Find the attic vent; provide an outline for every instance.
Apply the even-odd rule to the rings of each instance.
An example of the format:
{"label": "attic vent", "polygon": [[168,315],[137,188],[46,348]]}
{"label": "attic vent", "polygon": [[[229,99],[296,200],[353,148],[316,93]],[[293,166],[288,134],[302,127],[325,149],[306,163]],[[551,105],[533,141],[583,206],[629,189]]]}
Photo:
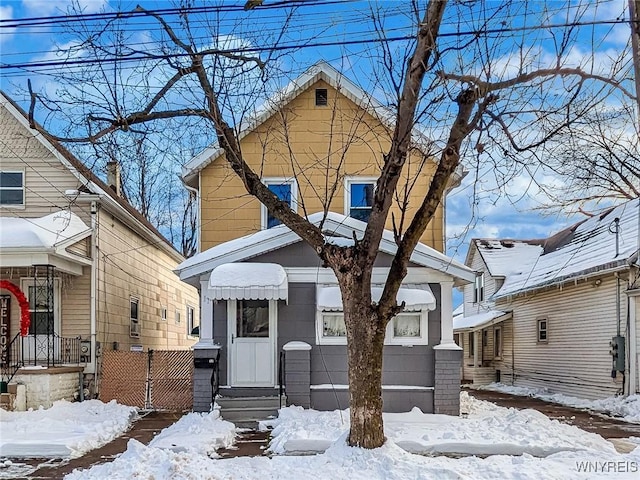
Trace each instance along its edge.
{"label": "attic vent", "polygon": [[328,94],[327,89],[316,89],[315,92],[315,105],[318,106],[327,106],[328,104]]}

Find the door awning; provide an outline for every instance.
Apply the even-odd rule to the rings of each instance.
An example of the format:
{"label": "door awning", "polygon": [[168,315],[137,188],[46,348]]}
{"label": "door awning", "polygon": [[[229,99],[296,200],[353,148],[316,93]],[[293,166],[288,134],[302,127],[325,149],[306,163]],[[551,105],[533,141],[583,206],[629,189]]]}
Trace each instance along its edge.
{"label": "door awning", "polygon": [[281,265],[269,263],[229,263],[218,266],[211,272],[209,280],[209,289],[207,297],[214,300],[232,300],[236,299],[267,300],[288,300],[288,280],[286,272]]}
{"label": "door awning", "polygon": [[[413,288],[401,287],[398,292],[397,297],[397,304],[400,305],[404,300],[406,309],[410,311],[428,310],[432,310],[436,308],[436,302],[435,297],[428,285],[421,285],[420,288]],[[319,286],[317,290],[317,306],[318,310],[327,311],[343,311],[341,294],[338,287],[325,287]],[[377,302],[381,297],[383,291],[383,287],[372,287],[372,300]]]}

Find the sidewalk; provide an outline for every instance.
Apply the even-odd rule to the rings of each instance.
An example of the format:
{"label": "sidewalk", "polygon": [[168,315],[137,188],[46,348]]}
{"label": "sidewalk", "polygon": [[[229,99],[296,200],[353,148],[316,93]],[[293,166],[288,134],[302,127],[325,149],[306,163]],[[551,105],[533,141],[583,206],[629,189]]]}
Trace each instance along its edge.
{"label": "sidewalk", "polygon": [[[599,415],[595,413],[557,404],[548,402],[535,398],[523,396],[517,396],[500,392],[484,390],[464,389],[470,395],[480,400],[488,401],[507,408],[528,409],[534,409],[562,423],[573,425],[586,431],[597,434],[612,442],[617,450],[626,449],[623,442],[617,440],[633,436],[640,437],[640,425],[621,421],[614,418]],[[633,449],[636,445],[627,447]]]}
{"label": "sidewalk", "polygon": [[145,444],[149,443],[154,436],[166,427],[176,422],[183,414],[179,412],[157,412],[153,411],[146,414],[132,424],[131,429],[121,436],[100,448],[91,451],[79,458],[68,460],[55,460],[46,462],[42,459],[33,459],[23,462],[33,465],[41,465],[37,470],[25,477],[17,477],[30,480],[43,479],[61,479],[75,469],[80,468],[85,469],[97,464],[108,462],[126,450],[129,439],[135,439]]}

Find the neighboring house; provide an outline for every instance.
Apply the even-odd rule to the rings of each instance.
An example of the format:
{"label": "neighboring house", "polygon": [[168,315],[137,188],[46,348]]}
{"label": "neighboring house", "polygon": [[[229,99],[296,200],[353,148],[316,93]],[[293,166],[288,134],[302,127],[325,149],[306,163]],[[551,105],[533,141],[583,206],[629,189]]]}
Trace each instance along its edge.
{"label": "neighboring house", "polygon": [[[26,407],[48,406],[56,399],[73,397],[76,392],[93,396],[99,387],[102,352],[109,350],[187,349],[198,339],[189,335],[199,319],[199,300],[197,290],[179,280],[172,270],[184,259],[147,220],[121,197],[117,166],[111,165],[107,185],[58,143],[31,129],[24,112],[4,94],[0,94],[0,272],[2,388],[9,382],[26,384]],[[24,330],[20,336],[21,322]]]}
{"label": "neighboring house", "polygon": [[[330,269],[321,267],[314,251],[283,224],[214,247],[187,260],[178,267],[181,278],[194,285],[201,285],[202,305],[201,338],[195,349],[196,358],[215,359],[220,351],[219,367],[220,394],[226,397],[278,397],[280,385],[286,389],[287,403],[324,410],[348,407],[346,338],[340,293],[336,277]],[[398,301],[406,303],[405,311],[394,318],[388,326],[384,349],[383,393],[385,411],[407,411],[416,406],[426,412],[457,413],[459,406],[460,350],[453,341],[452,316],[452,289],[454,285],[471,281],[475,275],[470,269],[429,247],[419,243],[411,258],[408,273],[398,294]],[[327,241],[343,243],[362,236],[366,223],[330,211],[323,226]],[[373,275],[373,297],[379,297],[396,248],[391,231],[385,231]],[[211,399],[210,370],[197,368],[194,383],[194,410],[209,410]],[[323,213],[309,215],[309,220],[317,226],[322,221]],[[284,366],[280,353],[285,351]]]}
{"label": "neighboring house", "polygon": [[[318,408],[345,408],[348,403],[345,336],[336,279],[320,262],[314,252],[269,214],[257,200],[245,193],[244,185],[227,164],[222,150],[212,145],[183,168],[183,182],[198,192],[200,220],[199,244],[201,253],[177,267],[181,279],[201,288],[202,333],[195,354],[204,358],[212,354],[213,341],[221,350],[222,395],[252,395],[273,394],[282,383],[278,377],[278,357],[285,344],[311,349],[287,352],[287,378],[297,364],[301,369],[303,399],[293,394],[294,384],[286,384],[288,401]],[[348,239],[361,232],[371,210],[373,191],[383,155],[388,151],[393,130],[390,112],[326,63],[320,61],[282,91],[240,129],[239,138],[244,158],[278,197],[289,202],[292,209],[318,223],[322,217],[315,212],[329,212],[325,229],[329,234]],[[393,322],[387,337],[384,380],[385,410],[403,410],[416,405],[425,410],[457,411],[460,349],[453,343],[451,328],[451,290],[453,283],[473,280],[470,270],[443,255],[444,209],[442,205],[423,235],[401,295],[408,294],[413,305]],[[401,220],[400,205],[406,203],[410,219],[425,196],[436,167],[423,134],[416,129],[408,161],[386,228]],[[208,409],[211,398],[210,368],[196,371],[194,408]],[[395,246],[390,231],[386,231],[374,277],[377,284],[381,285]],[[259,335],[245,331],[254,316],[261,317]],[[455,385],[453,394],[435,380],[447,377]],[[250,261],[252,265],[246,272],[233,264]],[[461,172],[455,174],[449,189],[459,184]],[[254,292],[241,272],[257,283]],[[269,273],[261,265],[265,263],[275,264]],[[453,368],[455,380],[448,377],[447,368]],[[306,356],[308,360],[294,361],[296,356]],[[449,398],[437,400],[439,392]]]}
{"label": "neighboring house", "polygon": [[464,379],[482,385],[497,380],[519,386],[547,388],[551,391],[586,398],[598,398],[619,394],[632,394],[640,391],[639,365],[640,339],[640,283],[638,263],[640,208],[638,200],[633,200],[575,224],[546,239],[538,240],[473,239],[465,263],[478,273],[475,283],[464,287],[464,314],[454,317],[454,328],[464,352]]}

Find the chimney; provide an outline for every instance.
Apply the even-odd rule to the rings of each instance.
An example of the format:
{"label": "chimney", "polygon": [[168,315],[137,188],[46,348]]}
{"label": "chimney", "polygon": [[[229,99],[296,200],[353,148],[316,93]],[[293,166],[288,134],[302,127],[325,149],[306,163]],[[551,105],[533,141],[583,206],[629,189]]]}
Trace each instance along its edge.
{"label": "chimney", "polygon": [[115,193],[119,198],[121,195],[121,188],[120,167],[118,163],[119,162],[111,161],[106,163],[107,179],[107,184]]}

